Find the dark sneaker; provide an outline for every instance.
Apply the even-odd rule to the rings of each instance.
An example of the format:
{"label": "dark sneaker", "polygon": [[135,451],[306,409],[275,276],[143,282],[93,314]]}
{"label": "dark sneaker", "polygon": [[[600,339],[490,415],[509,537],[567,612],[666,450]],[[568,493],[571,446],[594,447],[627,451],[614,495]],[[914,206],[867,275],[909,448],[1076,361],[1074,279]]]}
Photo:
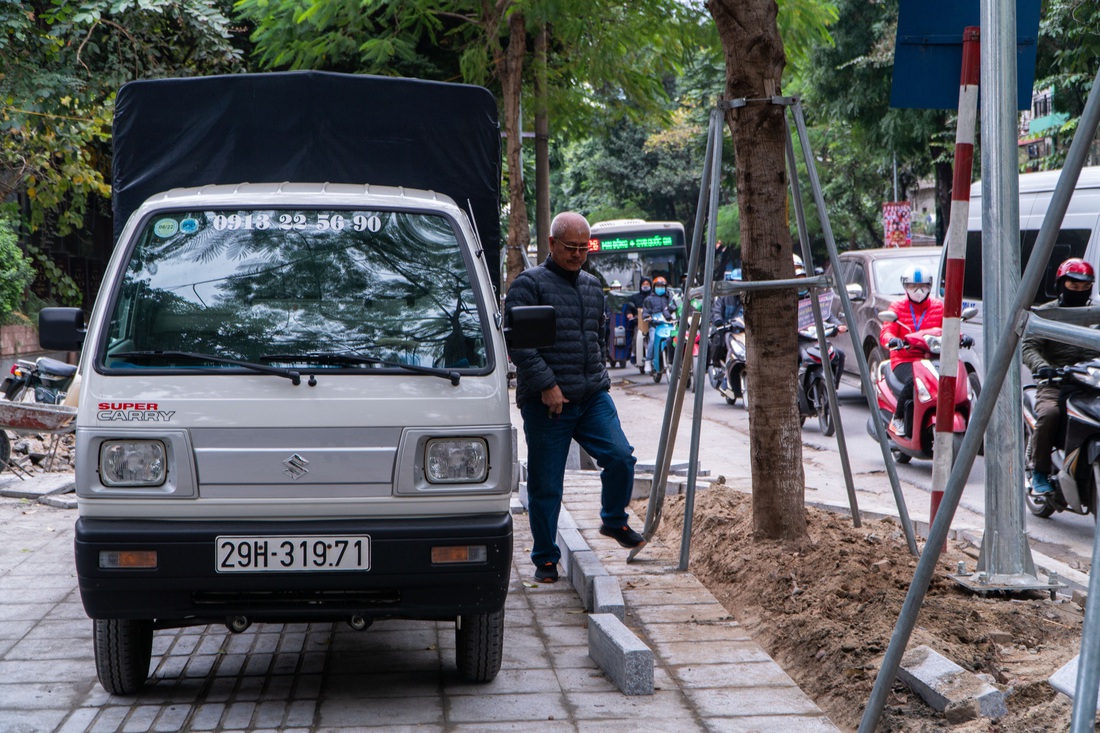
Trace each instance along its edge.
{"label": "dark sneaker", "polygon": [[559,577],[558,569],[556,563],[546,563],[537,567],[534,574],[536,581],[543,583],[553,583],[558,581]]}
{"label": "dark sneaker", "polygon": [[625,525],[621,527],[610,527],[606,525],[601,525],[599,532],[600,534],[611,538],[617,541],[621,547],[631,549],[643,546],[647,543],[641,535]]}

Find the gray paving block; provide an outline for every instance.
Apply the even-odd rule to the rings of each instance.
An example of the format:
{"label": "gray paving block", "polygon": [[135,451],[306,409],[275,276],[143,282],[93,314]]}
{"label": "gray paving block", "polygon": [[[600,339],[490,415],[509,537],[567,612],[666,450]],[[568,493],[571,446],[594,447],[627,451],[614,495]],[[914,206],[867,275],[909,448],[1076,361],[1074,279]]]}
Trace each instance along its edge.
{"label": "gray paving block", "polygon": [[48,473],[36,475],[21,481],[16,478],[0,485],[0,496],[12,498],[38,499],[47,495],[58,494],[75,491],[75,478],[73,473]]}
{"label": "gray paving block", "polygon": [[590,614],[589,621],[589,655],[620,690],[627,695],[652,695],[654,691],[654,664],[652,651],[640,640],[613,614]]}
{"label": "gray paving block", "polygon": [[571,559],[574,554],[580,552],[590,551],[590,548],[578,529],[572,528],[560,528],[560,521],[556,539],[561,555],[560,567],[566,574],[570,574],[571,563]]}
{"label": "gray paving block", "polygon": [[39,498],[37,502],[53,507],[63,509],[77,509],[78,505],[77,497],[75,493],[66,493],[62,494],[50,494]]}
{"label": "gray paving block", "polygon": [[610,613],[621,621],[625,619],[625,603],[618,579],[612,576],[597,576],[593,580],[593,613],[600,614]]}
{"label": "gray paving block", "polygon": [[943,712],[947,707],[961,705],[970,700],[976,700],[982,717],[996,719],[1008,713],[1003,692],[926,646],[921,646],[908,651],[903,657],[897,677],[908,686],[937,711]]}
{"label": "gray paving block", "polygon": [[581,600],[585,610],[590,612],[593,608],[593,584],[594,578],[608,575],[607,571],[603,566],[595,552],[588,550],[581,552],[576,552],[572,554],[568,572],[573,586]]}
{"label": "gray paving block", "polygon": [[529,497],[527,489],[527,481],[520,481],[518,485],[518,496],[519,502],[525,512],[529,509]]}
{"label": "gray paving block", "polygon": [[[1048,680],[1053,688],[1071,699],[1075,699],[1079,661],[1079,655],[1074,657],[1054,673]],[[1100,696],[1097,701],[1100,702]]]}
{"label": "gray paving block", "polygon": [[558,521],[558,528],[578,529],[578,525],[569,510],[563,505],[560,511]]}
{"label": "gray paving block", "polygon": [[[641,473],[654,473],[656,470],[656,457],[646,460],[639,460],[635,467],[636,472]],[[672,459],[669,469],[670,473],[679,470],[685,470],[689,467],[689,462],[685,460]]]}

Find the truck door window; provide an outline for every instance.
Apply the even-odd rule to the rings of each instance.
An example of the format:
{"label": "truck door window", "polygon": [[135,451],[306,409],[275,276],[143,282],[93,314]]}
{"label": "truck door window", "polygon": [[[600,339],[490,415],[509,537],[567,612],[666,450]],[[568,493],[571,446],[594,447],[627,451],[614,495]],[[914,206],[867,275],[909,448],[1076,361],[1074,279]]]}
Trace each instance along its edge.
{"label": "truck door window", "polygon": [[[483,369],[489,366],[486,345],[488,319],[475,293],[454,225],[446,216],[418,212],[374,210],[248,210],[181,211],[156,215],[147,223],[129,259],[112,311],[108,339],[100,358],[105,368],[149,369],[188,368],[187,360],[130,363],[109,355],[126,351],[182,351],[212,354],[231,359],[256,361],[265,354],[329,353],[370,355],[390,362],[457,369]],[[348,369],[336,363],[317,366],[317,371]]]}

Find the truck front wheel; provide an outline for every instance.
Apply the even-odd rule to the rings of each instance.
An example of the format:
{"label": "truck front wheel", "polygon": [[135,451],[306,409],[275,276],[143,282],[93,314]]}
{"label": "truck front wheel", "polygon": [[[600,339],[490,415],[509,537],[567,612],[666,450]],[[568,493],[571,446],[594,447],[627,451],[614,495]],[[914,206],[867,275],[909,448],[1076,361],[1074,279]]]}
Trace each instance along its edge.
{"label": "truck front wheel", "polygon": [[94,623],[94,652],[98,678],[106,691],[116,695],[129,695],[138,692],[144,685],[148,676],[152,648],[153,626],[150,620],[96,619]]}
{"label": "truck front wheel", "polygon": [[473,614],[460,616],[456,622],[456,662],[459,673],[468,681],[480,683],[490,682],[497,676],[502,662],[504,630],[504,608],[497,611],[483,614]]}

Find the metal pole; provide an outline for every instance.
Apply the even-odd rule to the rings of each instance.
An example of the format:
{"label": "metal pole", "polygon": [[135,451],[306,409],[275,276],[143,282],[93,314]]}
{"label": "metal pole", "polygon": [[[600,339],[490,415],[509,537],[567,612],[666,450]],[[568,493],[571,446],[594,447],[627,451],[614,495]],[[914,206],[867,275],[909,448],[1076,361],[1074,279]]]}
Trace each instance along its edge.
{"label": "metal pole", "polygon": [[[850,511],[854,527],[861,527],[862,523],[850,465],[841,415],[839,408],[824,331],[824,326],[818,301],[818,290],[812,290],[813,311],[820,349],[825,367],[827,394],[830,409],[836,426],[838,447],[847,490]],[[797,172],[797,167],[790,126],[785,114],[786,149],[793,202],[803,259],[805,263],[812,265],[812,257]],[[837,290],[843,287],[838,278]]]}
{"label": "metal pole", "polygon": [[[676,428],[672,428],[675,386],[678,380],[674,376],[670,381],[668,398],[665,406],[653,480],[651,487],[643,535],[647,541],[653,538],[659,525],[664,501],[668,467],[671,457],[670,443],[674,443]],[[694,273],[698,271],[699,251],[701,245],[704,214],[709,190],[717,186],[718,171],[714,161],[720,161],[722,133],[719,109],[713,109],[710,115],[706,151],[692,239],[692,247],[689,257],[688,271]],[[681,310],[679,332],[684,333],[688,308]],[[626,562],[633,560],[642,548],[631,549]],[[673,375],[679,367],[679,349],[673,367]],[[679,408],[677,405],[675,419],[678,426]]]}
{"label": "metal pole", "polygon": [[[1072,706],[1071,733],[1091,733],[1095,730],[1098,690],[1098,672],[1100,672],[1100,634],[1096,633],[1097,626],[1100,622],[1100,603],[1086,604],[1080,655],[1079,653],[1075,693]],[[1089,596],[1095,599],[1100,597],[1100,572],[1089,572]],[[1100,542],[1094,542],[1091,568],[1100,569]]]}
{"label": "metal pole", "polygon": [[[925,552],[921,556],[859,727],[859,733],[874,733],[915,623],[922,602],[933,575],[954,514],[996,402],[991,395],[999,391],[1013,362],[1012,358],[1028,316],[1027,310],[1037,291],[1094,134],[1100,122],[1100,76],[1099,72],[1095,80],[1027,267],[1014,300],[1010,318],[1005,320],[987,376],[987,389],[977,403],[946,488],[939,514],[931,526]],[[1075,698],[1075,713],[1078,700],[1090,695],[1095,706],[1100,666],[1094,663],[1082,676],[1079,669],[1078,692]],[[1092,644],[1096,628],[1084,627],[1082,646]]]}
{"label": "metal pole", "polygon": [[[981,75],[982,88],[989,92],[982,95],[982,180],[983,326],[985,362],[988,366],[997,346],[996,338],[1002,324],[1011,320],[1013,300],[1019,286],[1020,244],[1016,74],[1016,4],[997,0],[981,0],[981,20],[983,31]],[[990,585],[1036,582],[1034,565],[1026,535],[1026,512],[1024,494],[1020,351],[1017,347],[1010,356],[1011,364],[1002,388],[982,393],[996,402],[985,436],[985,527],[976,570],[987,572]]]}
{"label": "metal pole", "polygon": [[[910,552],[919,556],[914,529],[908,513],[897,475],[895,462],[890,452],[883,422],[871,388],[872,382],[865,354],[854,330],[849,329],[853,347],[853,353],[856,358],[863,385],[863,389],[876,431],[876,435],[891,484],[902,525]],[[840,273],[840,263],[820,184],[814,163],[800,102],[796,100],[793,109],[801,147],[806,165],[833,272]],[[844,287],[837,287],[844,311],[846,323],[852,324],[856,322],[849,297]]]}
{"label": "metal pole", "polygon": [[[692,428],[690,442],[687,489],[683,524],[679,570],[688,570],[695,490],[698,473],[698,458],[705,384],[698,383],[705,380],[710,321],[709,314],[713,277],[718,205],[718,178],[720,174],[721,151],[721,136],[716,134],[716,142],[712,150],[711,170],[713,174],[709,194],[705,265],[703,276],[703,305],[707,312],[700,329],[700,345],[696,373],[698,377],[694,396]],[[687,341],[684,345],[685,359],[689,353]],[[693,278],[698,271],[693,268],[691,272]]]}
{"label": "metal pole", "polygon": [[[936,409],[930,513],[930,522],[934,520],[953,461],[954,420],[957,389],[968,389],[968,380],[965,368],[960,375],[958,353],[960,344],[961,316],[970,197],[972,161],[976,122],[980,57],[980,28],[971,26],[964,29],[961,77],[957,123],[951,209],[947,239],[944,290],[944,305],[939,384]],[[914,425],[912,429],[916,432],[921,427]]]}

